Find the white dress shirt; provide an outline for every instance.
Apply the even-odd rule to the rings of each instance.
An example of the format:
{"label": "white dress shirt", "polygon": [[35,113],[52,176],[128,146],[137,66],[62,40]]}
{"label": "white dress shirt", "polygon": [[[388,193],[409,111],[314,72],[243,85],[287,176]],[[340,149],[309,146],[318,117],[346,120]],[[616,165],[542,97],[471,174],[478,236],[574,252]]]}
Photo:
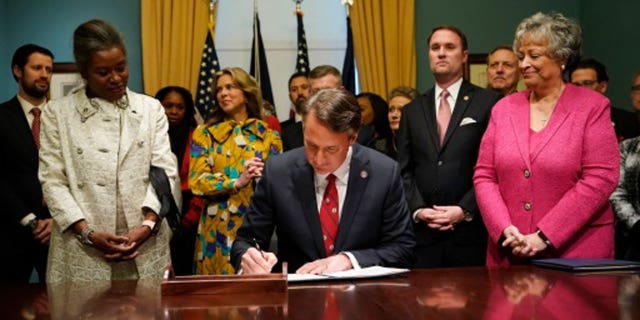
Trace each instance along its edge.
{"label": "white dress shirt", "polygon": [[[343,212],[343,206],[346,195],[349,176],[350,163],[352,156],[352,147],[350,147],[342,164],[334,171],[332,173],[336,178],[335,182],[339,200],[339,210],[338,212],[340,220]],[[326,177],[331,173],[322,174],[314,173],[314,179],[316,198],[318,213],[320,211],[325,190],[328,184]],[[349,252],[340,252],[343,253],[349,258],[354,269],[360,269],[360,266],[355,257]]]}

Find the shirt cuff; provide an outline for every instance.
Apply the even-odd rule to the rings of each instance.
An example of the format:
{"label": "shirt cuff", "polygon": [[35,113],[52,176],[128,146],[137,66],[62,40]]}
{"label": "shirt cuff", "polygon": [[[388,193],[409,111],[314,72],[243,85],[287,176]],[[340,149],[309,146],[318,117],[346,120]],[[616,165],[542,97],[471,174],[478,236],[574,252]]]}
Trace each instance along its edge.
{"label": "shirt cuff", "polygon": [[352,253],[348,252],[341,252],[341,253],[346,255],[349,259],[352,265],[353,269],[357,270],[362,268],[361,267],[358,262],[354,255]]}
{"label": "shirt cuff", "polygon": [[20,224],[23,226],[28,226],[30,221],[37,218],[37,216],[33,213],[29,213],[29,214],[24,217],[24,218],[20,220]]}
{"label": "shirt cuff", "polygon": [[412,218],[415,223],[419,223],[419,219],[418,221],[417,216],[418,212],[422,209],[418,209],[414,211],[412,215]]}

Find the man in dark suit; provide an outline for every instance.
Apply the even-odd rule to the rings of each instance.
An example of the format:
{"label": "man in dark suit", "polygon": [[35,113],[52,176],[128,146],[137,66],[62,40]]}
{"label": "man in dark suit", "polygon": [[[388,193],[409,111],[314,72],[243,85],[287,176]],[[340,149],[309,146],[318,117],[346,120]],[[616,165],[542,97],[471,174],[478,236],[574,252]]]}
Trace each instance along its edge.
{"label": "man in dark suit", "polygon": [[281,123],[282,131],[283,150],[286,151],[299,147],[303,145],[303,137],[301,117],[301,112],[302,104],[311,96],[312,92],[307,73],[295,72],[289,79],[288,85],[289,91],[289,97],[294,107],[294,113],[291,118]]}
{"label": "man in dark suit", "polygon": [[[576,66],[571,73],[571,82],[576,85],[586,87],[592,89],[605,95],[608,88],[608,84],[609,78],[604,65],[600,62],[594,59],[582,59]],[[635,113],[611,106],[611,118],[618,141],[620,141],[640,135],[640,127]]]}
{"label": "man in dark suit", "polygon": [[[41,186],[38,177],[38,141],[35,135],[39,130],[39,110],[44,106],[52,74],[53,62],[53,54],[46,49],[30,43],[17,49],[13,55],[12,64],[13,75],[19,86],[19,92],[14,98],[0,105],[0,149],[5,155],[0,158],[0,214],[2,218],[0,225],[0,242],[4,244],[2,253],[4,262],[0,264],[0,283],[28,283],[33,269],[37,270],[41,283],[45,279],[48,244],[51,228],[51,217],[43,202]],[[32,133],[32,125],[35,129]]]}
{"label": "man in dark suit", "polygon": [[[318,274],[376,265],[399,267],[408,267],[413,261],[414,237],[397,164],[389,158],[356,143],[357,133],[361,123],[361,117],[357,101],[353,95],[344,90],[328,89],[314,94],[305,105],[303,113],[305,148],[298,148],[269,160],[265,166],[250,205],[232,248],[232,263],[245,273],[269,273],[278,260],[287,262],[291,272]],[[269,252],[259,252],[256,243],[265,249],[274,227],[278,236],[278,257]]]}
{"label": "man in dark suit", "polygon": [[400,126],[398,159],[402,174],[409,207],[412,213],[417,242],[416,251],[416,267],[442,267],[484,265],[487,242],[487,234],[476,203],[472,178],[481,139],[489,121],[491,108],[500,99],[500,94],[474,85],[463,79],[463,66],[468,56],[466,36],[454,26],[442,26],[434,28],[428,40],[430,67],[437,85],[404,107]]}

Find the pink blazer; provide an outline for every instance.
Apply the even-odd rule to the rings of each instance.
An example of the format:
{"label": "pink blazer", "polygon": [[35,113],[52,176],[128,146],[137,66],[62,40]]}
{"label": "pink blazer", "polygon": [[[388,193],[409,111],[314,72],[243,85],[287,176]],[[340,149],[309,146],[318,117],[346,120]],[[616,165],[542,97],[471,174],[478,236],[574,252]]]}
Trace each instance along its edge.
{"label": "pink blazer", "polygon": [[482,140],[474,177],[474,184],[478,205],[489,234],[487,257],[487,266],[506,266],[516,261],[508,250],[501,249],[498,243],[505,228],[513,223],[523,234],[533,233],[540,229],[549,239],[555,248],[544,252],[546,257],[579,257],[612,258],[614,250],[613,237],[613,214],[608,199],[617,184],[619,176],[619,158],[618,147],[610,116],[610,101],[597,92],[567,84],[546,127],[537,134],[534,145],[530,144],[529,91],[520,92],[506,97],[497,103],[493,110],[488,128]]}

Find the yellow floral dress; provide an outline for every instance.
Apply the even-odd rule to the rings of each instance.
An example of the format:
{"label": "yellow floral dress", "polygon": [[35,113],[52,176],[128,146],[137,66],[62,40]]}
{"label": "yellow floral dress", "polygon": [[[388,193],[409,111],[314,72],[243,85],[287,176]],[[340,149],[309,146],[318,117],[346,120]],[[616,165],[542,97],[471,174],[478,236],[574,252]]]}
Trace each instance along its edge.
{"label": "yellow floral dress", "polygon": [[267,123],[252,117],[240,123],[233,120],[226,121],[210,126],[202,125],[197,127],[193,134],[189,175],[189,185],[194,195],[203,197],[205,204],[199,221],[194,258],[195,262],[195,273],[204,275],[219,274],[234,274],[235,270],[230,261],[230,251],[237,232],[242,223],[244,215],[248,208],[250,199],[253,193],[253,184],[239,190],[234,189],[234,183],[242,174],[244,162],[254,157],[260,158],[264,161],[282,151],[282,142],[277,132],[267,128]]}

